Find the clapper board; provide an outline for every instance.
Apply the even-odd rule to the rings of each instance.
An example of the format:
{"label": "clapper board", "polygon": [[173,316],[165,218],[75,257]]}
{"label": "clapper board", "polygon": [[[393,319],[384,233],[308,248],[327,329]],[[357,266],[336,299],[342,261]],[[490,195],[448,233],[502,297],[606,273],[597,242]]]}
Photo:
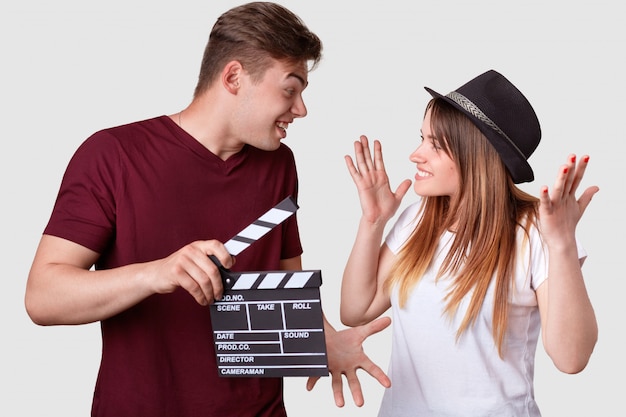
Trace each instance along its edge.
{"label": "clapper board", "polygon": [[[298,376],[328,376],[328,369],[320,294],[321,270],[289,271],[283,270],[234,272],[222,267],[217,258],[211,257],[220,269],[224,286],[224,295],[210,306],[218,374],[223,377],[275,377]],[[224,244],[231,255],[238,254],[294,213],[298,207],[289,196]]]}

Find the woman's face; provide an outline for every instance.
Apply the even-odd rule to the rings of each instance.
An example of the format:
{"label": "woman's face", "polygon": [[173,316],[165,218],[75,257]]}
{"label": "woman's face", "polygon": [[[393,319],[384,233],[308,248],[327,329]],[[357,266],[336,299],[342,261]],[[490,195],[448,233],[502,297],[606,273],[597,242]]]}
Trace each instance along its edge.
{"label": "woman's face", "polygon": [[431,196],[452,196],[458,192],[460,183],[458,170],[455,163],[442,148],[440,148],[431,130],[431,110],[428,110],[424,118],[421,130],[422,142],[418,147],[410,156],[410,160],[416,164],[417,170],[413,187],[416,194],[426,197]]}

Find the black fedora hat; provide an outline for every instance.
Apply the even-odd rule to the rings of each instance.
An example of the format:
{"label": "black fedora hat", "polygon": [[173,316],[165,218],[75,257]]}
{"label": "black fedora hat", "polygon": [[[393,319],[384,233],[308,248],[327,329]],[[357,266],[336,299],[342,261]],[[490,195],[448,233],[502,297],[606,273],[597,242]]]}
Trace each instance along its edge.
{"label": "black fedora hat", "polygon": [[539,122],[534,110],[528,100],[512,83],[499,73],[493,70],[489,70],[468,82],[454,91],[444,96],[427,87],[424,88],[434,97],[443,99],[468,116],[487,138],[497,151],[511,175],[515,183],[529,182],[534,180],[534,173],[527,160],[539,144],[541,137],[541,131]]}

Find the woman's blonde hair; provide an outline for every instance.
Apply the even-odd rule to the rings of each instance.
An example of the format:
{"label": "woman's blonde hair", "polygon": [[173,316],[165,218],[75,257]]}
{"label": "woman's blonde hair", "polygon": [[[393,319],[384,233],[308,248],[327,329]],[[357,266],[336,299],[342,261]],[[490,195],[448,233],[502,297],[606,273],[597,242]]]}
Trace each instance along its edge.
{"label": "woman's blonde hair", "polygon": [[431,99],[425,111],[431,110],[431,130],[437,142],[456,164],[460,179],[459,192],[453,197],[446,196],[424,197],[418,215],[422,218],[400,252],[387,280],[387,286],[398,285],[400,305],[404,307],[410,293],[429,267],[434,258],[440,238],[446,230],[454,231],[454,239],[450,250],[437,274],[437,280],[445,275],[453,276],[453,282],[445,298],[446,304],[445,312],[450,316],[455,315],[462,300],[471,293],[468,309],[457,331],[457,339],[476,321],[490,283],[495,279],[495,298],[493,308],[493,336],[500,355],[503,356],[503,342],[507,326],[509,293],[512,287],[516,254],[516,233],[519,226],[527,230],[536,221],[537,199],[517,188],[497,152],[480,131],[465,115],[441,99]]}

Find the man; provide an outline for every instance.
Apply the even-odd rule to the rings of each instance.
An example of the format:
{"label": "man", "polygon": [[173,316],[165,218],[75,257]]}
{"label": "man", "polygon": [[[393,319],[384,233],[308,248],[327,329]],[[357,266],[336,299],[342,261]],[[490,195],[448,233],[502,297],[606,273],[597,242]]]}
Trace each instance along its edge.
{"label": "man", "polygon": [[[308,73],[321,59],[322,43],[297,16],[277,4],[257,2],[236,7],[221,15],[212,29],[192,102],[183,111],[96,132],[79,147],[68,166],[52,214],[42,237],[28,279],[25,304],[32,321],[41,325],[77,324],[101,321],[103,344],[102,358],[92,404],[92,416],[173,416],[285,416],[281,378],[219,378],[217,373],[208,305],[221,296],[223,289],[219,272],[208,256],[213,255],[226,267],[235,270],[300,270],[302,249],[296,217],[292,216],[234,259],[222,244],[270,207],[288,196],[297,197],[298,185],[294,159],[290,149],[282,143],[290,123],[308,113],[301,94],[308,84]],[[355,370],[363,368],[385,385],[390,385],[387,376],[362,353],[361,341],[390,324],[385,319],[370,326],[337,332],[326,322],[328,356],[336,404],[343,405],[342,374],[346,375],[357,406],[363,402]],[[317,380],[311,377],[309,390]]]}

